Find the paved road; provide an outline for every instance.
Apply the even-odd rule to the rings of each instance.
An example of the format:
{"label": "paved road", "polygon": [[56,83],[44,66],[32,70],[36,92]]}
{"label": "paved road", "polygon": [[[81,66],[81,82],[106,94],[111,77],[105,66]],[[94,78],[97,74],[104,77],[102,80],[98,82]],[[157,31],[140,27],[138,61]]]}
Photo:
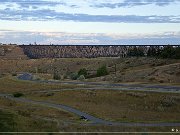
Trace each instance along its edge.
{"label": "paved road", "polygon": [[179,91],[168,90],[160,89],[156,90],[158,89],[151,89],[151,90],[143,88],[132,88],[126,87],[128,88],[121,87],[123,88],[119,87],[117,88],[113,88],[107,87],[109,88],[103,87],[95,87],[91,88],[68,88],[62,89],[46,90],[41,90],[33,91],[33,93],[38,93],[51,92],[55,92],[68,91],[75,90],[73,91],[86,90],[108,90],[123,91],[128,91],[132,90],[137,91],[147,92],[151,92],[166,93],[180,93]]}
{"label": "paved road", "polygon": [[[153,85],[137,84],[118,84],[104,83],[88,82],[77,82],[57,81],[38,80],[33,80],[32,74],[28,73],[22,73],[22,75],[19,75],[17,78],[21,80],[28,80],[37,82],[42,83],[60,84],[66,84],[83,85],[87,85],[96,86],[93,88],[89,88],[90,89],[102,89],[119,90],[133,90],[140,91],[157,92],[161,92],[176,93],[180,93],[180,86],[169,86],[157,85]],[[88,89],[88,88],[84,88],[84,89]],[[76,90],[75,88],[74,90]],[[100,88],[97,88],[98,87]]]}
{"label": "paved road", "polygon": [[117,126],[132,126],[149,127],[167,127],[180,126],[180,123],[132,123],[118,122],[114,122],[108,121],[98,118],[95,117],[86,113],[82,112],[79,110],[75,109],[71,107],[60,104],[56,104],[43,101],[36,101],[28,99],[22,98],[15,98],[11,95],[5,94],[0,94],[0,97],[3,97],[7,99],[19,102],[28,103],[32,104],[41,105],[54,108],[58,109],[62,109],[69,112],[73,113],[79,116],[83,116],[85,117],[92,122],[92,124],[110,125]]}

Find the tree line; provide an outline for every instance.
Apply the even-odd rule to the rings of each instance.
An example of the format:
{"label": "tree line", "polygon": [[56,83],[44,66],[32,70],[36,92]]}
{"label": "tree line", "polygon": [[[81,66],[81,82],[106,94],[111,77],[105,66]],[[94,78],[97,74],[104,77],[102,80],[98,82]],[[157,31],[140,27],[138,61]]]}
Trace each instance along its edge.
{"label": "tree line", "polygon": [[128,50],[127,56],[130,57],[141,57],[145,56],[149,57],[164,58],[176,59],[180,59],[180,46],[172,46],[168,45],[170,46],[151,46],[149,47],[147,52],[143,51],[145,50],[140,47],[135,46],[132,48]]}

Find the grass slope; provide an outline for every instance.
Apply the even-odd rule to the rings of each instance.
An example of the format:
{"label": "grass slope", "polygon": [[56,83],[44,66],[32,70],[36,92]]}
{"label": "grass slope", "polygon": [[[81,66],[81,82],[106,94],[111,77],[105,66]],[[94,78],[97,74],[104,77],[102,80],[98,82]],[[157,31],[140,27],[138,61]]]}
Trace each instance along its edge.
{"label": "grass slope", "polygon": [[49,97],[42,93],[37,94],[27,95],[27,97],[36,100],[41,100],[68,105],[78,109],[82,111],[87,112],[93,115],[107,120],[118,121],[124,121],[129,122],[127,121],[138,122],[161,122],[163,121],[168,122],[178,121],[179,123],[180,117],[180,98],[179,94],[170,94],[156,93],[124,91],[99,90],[86,90],[72,91],[67,91],[55,92],[53,96]]}

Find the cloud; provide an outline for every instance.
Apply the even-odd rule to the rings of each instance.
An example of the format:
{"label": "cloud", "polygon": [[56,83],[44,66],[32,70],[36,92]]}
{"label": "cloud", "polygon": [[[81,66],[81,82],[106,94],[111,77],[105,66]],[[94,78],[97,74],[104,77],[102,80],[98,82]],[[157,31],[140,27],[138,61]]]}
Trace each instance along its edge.
{"label": "cloud", "polygon": [[99,15],[79,14],[73,14],[61,12],[57,12],[54,10],[47,9],[35,10],[24,10],[26,9],[18,10],[14,10],[7,8],[3,10],[0,10],[0,20],[23,21],[45,21],[60,20],[67,21],[86,22],[96,22],[121,23],[180,23],[180,16],[158,16],[154,15],[148,16],[126,15]]}
{"label": "cloud", "polygon": [[140,6],[153,4],[159,6],[165,6],[176,2],[180,2],[180,0],[125,0],[124,2],[114,3],[110,2],[106,3],[98,3],[91,5],[91,7],[102,8],[110,8],[114,9],[112,8],[128,7]]}
{"label": "cloud", "polygon": [[95,34],[85,33],[75,33],[55,32],[48,32],[50,33],[44,32],[38,32],[18,31],[9,31],[8,33],[8,29],[6,32],[2,31],[0,35],[0,41],[3,43],[8,43],[27,44],[36,42],[38,44],[45,44],[47,45],[51,43],[52,44],[57,44],[62,45],[66,44],[73,45],[143,45],[153,45],[157,44],[164,45],[171,44],[176,45],[180,44],[180,32],[175,33],[175,32],[154,33],[152,34],[132,34],[130,33],[126,35],[122,34],[99,34],[93,33]]}
{"label": "cloud", "polygon": [[18,6],[21,10],[22,8],[24,9],[28,9],[30,8],[35,9],[39,9],[41,7],[47,7],[51,8],[49,7],[62,6],[67,6],[72,8],[76,8],[79,6],[72,4],[68,4],[65,2],[61,0],[57,1],[47,0],[1,0],[0,4],[10,4],[7,6],[14,4],[18,5]]}

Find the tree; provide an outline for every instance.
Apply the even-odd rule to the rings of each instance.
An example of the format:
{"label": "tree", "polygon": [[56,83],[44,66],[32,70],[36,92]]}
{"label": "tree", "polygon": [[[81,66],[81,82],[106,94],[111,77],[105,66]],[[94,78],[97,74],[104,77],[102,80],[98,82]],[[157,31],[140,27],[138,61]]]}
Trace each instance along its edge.
{"label": "tree", "polygon": [[156,51],[155,47],[151,46],[148,50],[147,55],[149,57],[154,57],[156,55]]}
{"label": "tree", "polygon": [[104,76],[104,75],[108,75],[109,74],[107,69],[106,65],[101,66],[103,67],[98,68],[97,73],[97,77]]}
{"label": "tree", "polygon": [[82,70],[81,68],[78,72],[78,74],[79,76],[84,75],[85,79],[87,76],[87,71],[84,67]]}
{"label": "tree", "polygon": [[54,80],[60,80],[61,78],[60,74],[59,73],[56,69],[55,67],[53,77]]}
{"label": "tree", "polygon": [[165,47],[164,47],[160,55],[160,57],[165,58],[173,58],[174,52],[175,54],[175,48],[174,50],[173,46],[167,46]]}
{"label": "tree", "polygon": [[173,58],[178,59],[180,59],[180,47],[176,47],[175,50]]}
{"label": "tree", "polygon": [[77,72],[73,73],[70,75],[70,77],[72,80],[77,80],[79,76]]}
{"label": "tree", "polygon": [[133,48],[128,51],[127,55],[129,56],[133,56],[134,58],[134,56],[139,57],[144,56],[144,54],[143,49],[140,48],[135,46]]}

